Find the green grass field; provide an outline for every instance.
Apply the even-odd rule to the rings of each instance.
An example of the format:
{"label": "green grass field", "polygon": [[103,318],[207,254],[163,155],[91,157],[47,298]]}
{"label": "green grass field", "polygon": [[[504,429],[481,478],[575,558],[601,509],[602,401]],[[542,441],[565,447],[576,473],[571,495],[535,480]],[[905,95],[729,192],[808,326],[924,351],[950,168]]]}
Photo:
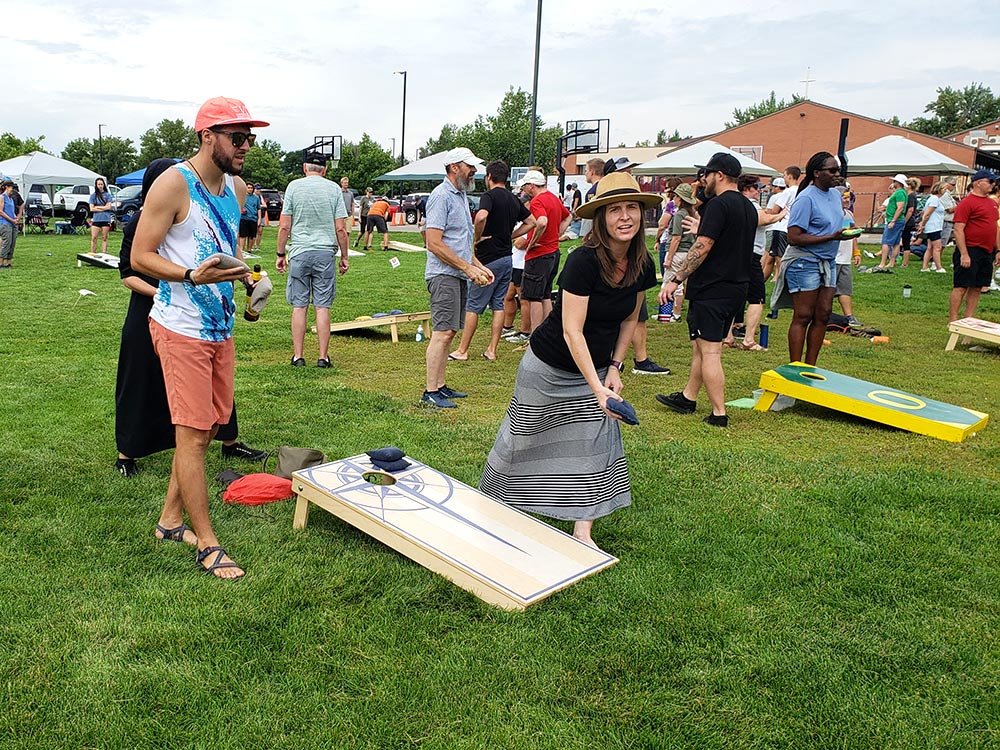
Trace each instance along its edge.
{"label": "green grass field", "polygon": [[[685,326],[651,323],[651,356],[675,370],[665,379],[625,375],[625,395],[636,407],[643,424],[625,431],[635,504],[595,526],[595,539],[622,562],[519,615],[496,610],[329,515],[315,510],[305,533],[292,531],[292,502],[248,509],[212,502],[218,535],[249,576],[233,586],[198,573],[190,548],[155,542],[152,534],[170,470],[170,452],[141,460],[141,476],[126,481],[114,473],[113,396],[120,327],[129,299],[115,272],[74,266],[89,237],[21,237],[12,271],[0,272],[0,685],[0,748],[211,748],[984,748],[1000,746],[1000,430],[995,424],[964,444],[944,443],[801,404],[779,414],[734,410],[728,432],[704,426],[705,396],[695,418],[668,413],[652,397],[682,387],[690,358]],[[278,287],[259,324],[238,321],[236,385],[242,440],[271,450],[282,444],[322,448],[332,459],[390,444],[474,486],[510,396],[519,356],[505,344],[495,365],[481,360],[482,330],[468,363],[448,365],[449,384],[473,394],[451,413],[431,413],[416,405],[423,385],[423,350],[409,325],[395,346],[385,330],[333,338],[333,370],[290,369],[290,313],[279,276]],[[959,351],[944,354],[949,277],[911,269],[891,275],[856,277],[856,315],[892,337],[888,347],[836,334],[819,361],[826,368],[1000,416],[1000,356]],[[339,284],[335,321],[391,309],[426,310],[422,255],[400,253],[398,270],[378,251],[356,260]],[[726,352],[727,398],[748,396],[762,371],[785,361],[788,312],[772,323],[769,353]],[[984,295],[979,316],[1000,321],[1000,294]],[[275,233],[267,230],[263,263],[273,270]],[[214,446],[207,464],[212,477],[226,466]],[[309,337],[306,361],[315,362],[315,341]],[[913,284],[912,299],[901,298],[902,283]]]}

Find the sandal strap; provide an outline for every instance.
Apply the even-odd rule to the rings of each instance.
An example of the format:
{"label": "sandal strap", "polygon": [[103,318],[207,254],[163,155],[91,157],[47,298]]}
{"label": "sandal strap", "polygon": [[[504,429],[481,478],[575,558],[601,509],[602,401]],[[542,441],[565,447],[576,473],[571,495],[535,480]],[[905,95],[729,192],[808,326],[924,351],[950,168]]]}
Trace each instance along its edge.
{"label": "sandal strap", "polygon": [[224,548],[220,546],[211,546],[200,550],[197,554],[197,561],[200,565],[208,556],[214,552],[217,553],[216,562],[222,557],[226,555]]}
{"label": "sandal strap", "polygon": [[184,533],[191,529],[184,523],[174,528],[167,528],[158,523],[156,525],[156,530],[162,534],[162,539],[165,540],[179,542],[183,542]]}

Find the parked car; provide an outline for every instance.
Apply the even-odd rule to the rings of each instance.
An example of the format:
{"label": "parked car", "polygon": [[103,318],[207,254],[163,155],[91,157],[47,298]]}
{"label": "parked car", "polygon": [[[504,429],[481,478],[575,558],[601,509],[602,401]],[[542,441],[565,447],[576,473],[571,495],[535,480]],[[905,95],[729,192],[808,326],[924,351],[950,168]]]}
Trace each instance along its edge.
{"label": "parked car", "polygon": [[141,208],[142,204],[141,193],[142,189],[142,185],[131,185],[123,188],[119,191],[115,197],[115,212],[117,217],[123,225],[128,223],[133,220]]}
{"label": "parked car", "polygon": [[31,184],[28,193],[25,197],[27,205],[32,205],[37,204],[47,213],[51,212],[52,203],[45,185],[41,184]]}
{"label": "parked car", "polygon": [[269,222],[276,222],[279,220],[281,211],[283,204],[283,192],[274,189],[262,188],[258,191],[265,205]]}
{"label": "parked car", "polygon": [[404,211],[406,223],[411,225],[417,223],[418,204],[421,199],[426,199],[431,193],[421,192],[407,195],[403,197],[400,203],[400,210]]}
{"label": "parked car", "polygon": [[[71,213],[77,213],[83,216],[89,215],[90,211],[89,199],[94,189],[92,184],[68,186],[55,193],[53,204],[56,210],[61,210]],[[115,185],[109,185],[108,190],[114,198],[121,189]]]}

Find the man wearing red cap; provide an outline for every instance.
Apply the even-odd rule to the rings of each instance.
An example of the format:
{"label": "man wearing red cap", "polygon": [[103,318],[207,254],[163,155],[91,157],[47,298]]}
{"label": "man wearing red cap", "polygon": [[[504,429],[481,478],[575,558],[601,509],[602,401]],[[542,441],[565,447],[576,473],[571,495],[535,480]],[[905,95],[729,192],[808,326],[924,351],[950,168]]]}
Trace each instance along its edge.
{"label": "man wearing red cap", "polygon": [[[219,96],[204,103],[194,122],[200,146],[196,155],[163,173],[150,188],[135,235],[132,252],[132,268],[161,280],[150,317],[150,333],[162,366],[176,442],[171,478],[156,532],[158,538],[197,546],[197,565],[220,579],[238,579],[245,574],[219,544],[210,520],[204,462],[205,452],[219,426],[228,422],[233,402],[235,353],[232,338],[235,310],[233,282],[248,276],[245,266],[236,268],[222,255],[242,260],[238,246],[238,224],[247,190],[241,178],[245,156],[256,137],[249,130],[269,123],[252,118],[243,102]],[[182,523],[185,510],[194,530]]]}

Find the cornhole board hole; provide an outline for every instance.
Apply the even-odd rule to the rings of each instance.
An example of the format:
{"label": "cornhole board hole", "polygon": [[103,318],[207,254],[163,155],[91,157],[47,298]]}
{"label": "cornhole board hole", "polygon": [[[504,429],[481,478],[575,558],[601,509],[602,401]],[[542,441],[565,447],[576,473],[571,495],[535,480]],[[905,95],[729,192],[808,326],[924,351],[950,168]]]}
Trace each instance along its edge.
{"label": "cornhole board hole", "polygon": [[387,246],[389,249],[401,252],[423,253],[427,252],[426,248],[399,241],[391,240],[390,241]]}
{"label": "cornhole board hole", "polygon": [[1000,345],[1000,324],[975,318],[965,318],[949,323],[948,329],[951,334],[945,347],[945,351],[953,351],[960,338],[964,336],[998,345]]}
{"label": "cornhole board hole", "polygon": [[778,396],[782,395],[846,413],[905,430],[952,442],[961,442],[984,428],[989,418],[987,414],[937,401],[836,373],[799,362],[794,362],[763,373],[759,385],[763,392],[754,409],[767,412]]}
{"label": "cornhole board hole", "polygon": [[617,562],[617,558],[589,546],[539,520],[496,501],[445,474],[408,457],[411,467],[393,474],[379,471],[365,454],[294,472],[292,481],[297,500],[293,523],[295,529],[305,529],[311,504],[320,507],[492,605],[509,610],[521,610]]}
{"label": "cornhole board hole", "polygon": [[107,269],[113,269],[117,270],[119,267],[119,257],[110,254],[102,253],[98,253],[93,255],[86,253],[77,253],[77,268],[81,267],[84,263],[98,268]]}
{"label": "cornhole board hole", "polygon": [[[332,323],[330,327],[331,333],[342,332],[357,329],[389,325],[391,337],[393,343],[398,343],[399,339],[398,330],[398,324],[421,321],[430,320],[430,311],[422,312],[397,314],[336,323]],[[316,326],[311,326],[312,334],[317,332]]]}

